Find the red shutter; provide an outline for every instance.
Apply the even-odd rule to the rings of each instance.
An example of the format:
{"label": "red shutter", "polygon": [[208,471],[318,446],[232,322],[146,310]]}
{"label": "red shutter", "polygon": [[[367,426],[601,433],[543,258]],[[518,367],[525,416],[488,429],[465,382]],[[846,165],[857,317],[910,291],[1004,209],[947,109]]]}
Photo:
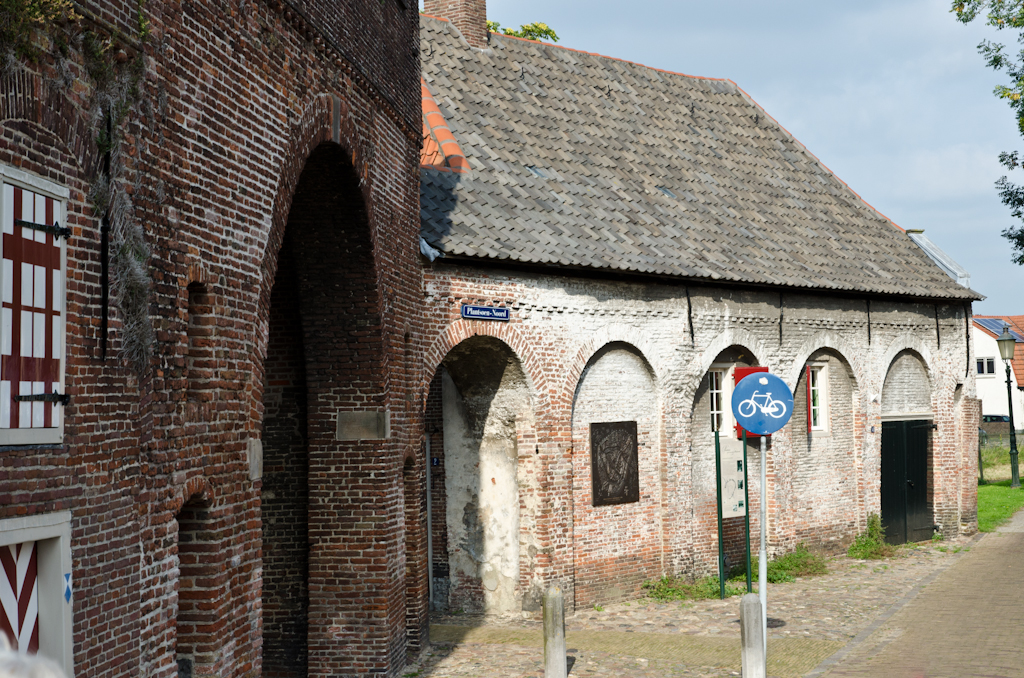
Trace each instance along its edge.
{"label": "red shutter", "polygon": [[807,431],[812,431],[812,398],[811,375],[811,367],[807,366],[805,370],[807,417]]}
{"label": "red shutter", "polygon": [[[754,373],[768,372],[768,367],[735,367],[733,372],[734,386],[740,382],[747,376]],[[737,423],[735,426],[737,439],[742,439],[743,433],[743,428]],[[760,435],[748,432],[747,438],[756,438]],[[731,403],[728,403],[728,406],[731,410]]]}
{"label": "red shutter", "polygon": [[17,186],[4,185],[4,211],[2,227],[2,308],[0,318],[0,428],[51,428],[59,425],[60,412],[57,404],[38,402],[15,402],[15,396],[51,393],[60,388],[60,368],[63,351],[63,329],[60,315],[64,281],[61,266],[60,240],[50,233],[18,225],[17,220],[38,224],[55,225],[61,220],[60,202]]}
{"label": "red shutter", "polygon": [[24,653],[38,653],[39,647],[37,565],[37,555],[36,542],[27,542],[19,544],[0,547],[0,633],[4,633],[11,640],[13,648]]}

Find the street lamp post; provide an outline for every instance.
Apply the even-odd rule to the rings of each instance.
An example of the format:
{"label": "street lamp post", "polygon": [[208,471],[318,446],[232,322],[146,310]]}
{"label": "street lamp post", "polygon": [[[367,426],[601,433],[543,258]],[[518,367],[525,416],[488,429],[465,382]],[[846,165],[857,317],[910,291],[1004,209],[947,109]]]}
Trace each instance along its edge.
{"label": "street lamp post", "polygon": [[1008,325],[1004,325],[1004,330],[1002,334],[997,340],[1000,354],[1006,365],[1006,378],[1008,397],[1010,440],[1011,488],[1020,488],[1020,482],[1018,468],[1018,454],[1013,417],[1011,375],[1011,363],[1014,353],[1016,339],[1010,334]]}

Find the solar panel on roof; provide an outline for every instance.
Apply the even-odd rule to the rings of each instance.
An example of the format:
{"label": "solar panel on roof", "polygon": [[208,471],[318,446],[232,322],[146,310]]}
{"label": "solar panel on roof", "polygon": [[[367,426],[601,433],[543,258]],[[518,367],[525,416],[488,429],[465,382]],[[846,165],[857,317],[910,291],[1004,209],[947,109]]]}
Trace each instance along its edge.
{"label": "solar panel on roof", "polygon": [[[975,318],[975,322],[986,329],[996,334],[997,336],[1002,334],[1004,327],[1008,325],[1004,320],[997,318]],[[1024,343],[1024,337],[1011,328],[1010,333],[1017,342]]]}

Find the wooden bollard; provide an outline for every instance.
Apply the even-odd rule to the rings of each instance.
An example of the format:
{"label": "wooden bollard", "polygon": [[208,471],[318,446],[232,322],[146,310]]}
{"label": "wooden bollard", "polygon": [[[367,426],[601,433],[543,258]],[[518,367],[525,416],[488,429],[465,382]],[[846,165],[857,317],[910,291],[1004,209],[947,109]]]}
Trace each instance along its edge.
{"label": "wooden bollard", "polygon": [[544,595],[543,608],[544,655],[545,678],[567,678],[567,663],[565,629],[565,618],[563,593],[560,586],[555,585],[550,587]]}
{"label": "wooden bollard", "polygon": [[758,594],[749,593],[742,596],[740,613],[741,625],[741,646],[742,678],[766,678],[766,665],[765,646],[763,640],[762,607]]}

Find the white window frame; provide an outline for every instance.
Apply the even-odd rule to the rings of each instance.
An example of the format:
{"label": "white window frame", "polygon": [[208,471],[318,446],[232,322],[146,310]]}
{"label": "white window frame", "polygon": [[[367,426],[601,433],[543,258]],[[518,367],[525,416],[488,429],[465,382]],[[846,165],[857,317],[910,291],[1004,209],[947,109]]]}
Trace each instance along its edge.
{"label": "white window frame", "polygon": [[[976,357],[976,367],[978,362],[983,363],[983,367],[986,368],[985,371],[978,371],[976,376],[983,378],[992,378],[997,374],[996,365],[996,358],[992,357]],[[986,370],[991,366],[991,371]]]}
{"label": "white window frame", "polygon": [[67,511],[7,519],[0,519],[0,547],[29,542],[36,542],[37,554],[38,617],[39,631],[39,654],[58,663],[69,678],[73,678],[73,619],[74,595],[69,600],[65,598],[65,575],[72,575],[71,534],[71,514]]}
{"label": "white window frame", "polygon": [[[9,184],[44,195],[59,202],[61,217],[59,221],[66,226],[67,203],[70,198],[70,192],[68,188],[18,169],[0,164],[0,183]],[[0,429],[0,445],[32,445],[59,444],[63,442],[65,416],[64,407],[60,406],[56,408],[58,414],[56,426],[49,428],[14,428]],[[58,389],[59,393],[66,393],[67,326],[66,318],[67,294],[67,238],[60,238],[61,284],[60,297],[61,349]],[[4,214],[4,191],[0,188],[0,215]],[[2,244],[2,235],[0,235],[0,261],[3,257]],[[2,277],[0,277],[0,297],[2,297]]]}
{"label": "white window frame", "polygon": [[[808,425],[811,432],[822,433],[829,431],[829,414],[828,363],[807,363],[809,381],[807,389],[808,397],[812,399],[808,404]],[[817,389],[819,403],[817,407],[818,421],[814,424],[814,415],[813,394]]]}
{"label": "white window frame", "polygon": [[[716,392],[721,394],[721,420],[719,432],[723,434],[730,432],[734,438],[735,419],[732,413],[731,400],[734,387],[733,380],[734,365],[728,364],[713,364],[708,372],[709,400],[709,406],[712,418],[715,413],[712,391],[713,385],[712,373],[717,374],[721,380],[720,389]],[[712,419],[712,432],[714,432],[714,419]]]}

